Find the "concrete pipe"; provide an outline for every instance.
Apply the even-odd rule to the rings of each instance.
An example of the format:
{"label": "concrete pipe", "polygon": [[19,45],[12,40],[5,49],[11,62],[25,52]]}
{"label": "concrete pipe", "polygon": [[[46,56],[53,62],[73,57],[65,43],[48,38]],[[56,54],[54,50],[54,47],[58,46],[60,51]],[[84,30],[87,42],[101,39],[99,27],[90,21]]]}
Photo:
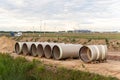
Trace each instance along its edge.
{"label": "concrete pipe", "polygon": [[50,43],[46,45],[44,49],[44,53],[46,58],[48,58],[48,59],[53,57],[53,55],[52,51],[54,46],[58,44],[61,45],[65,44],[63,43]]}
{"label": "concrete pipe", "polygon": [[105,45],[89,45],[81,47],[80,51],[79,52],[79,56],[81,60],[88,63],[89,62],[95,61],[98,60],[104,60],[106,58],[107,48]]}
{"label": "concrete pipe", "polygon": [[85,46],[81,47],[80,51],[79,52],[79,56],[81,60],[85,62],[89,62],[93,61],[97,59],[97,53],[99,56],[99,52],[98,48],[93,45],[87,45],[89,46]]}
{"label": "concrete pipe", "polygon": [[22,54],[22,47],[25,42],[16,42],[15,45],[15,52],[18,54]]}
{"label": "concrete pipe", "polygon": [[37,51],[37,47],[40,43],[41,42],[36,42],[32,44],[31,47],[31,55],[35,57],[38,56]]}
{"label": "concrete pipe", "polygon": [[98,49],[99,49],[100,53],[101,54],[99,59],[101,60],[105,60],[107,57],[107,45],[97,45]]}
{"label": "concrete pipe", "polygon": [[24,56],[25,55],[31,55],[31,45],[36,42],[27,42],[25,43],[24,43],[22,48]]}
{"label": "concrete pipe", "polygon": [[37,55],[40,57],[44,57],[45,55],[44,54],[44,50],[45,46],[49,43],[47,42],[43,42],[39,44],[38,43],[37,50]]}
{"label": "concrete pipe", "polygon": [[67,44],[59,45],[60,44],[56,45],[53,47],[53,55],[54,59],[61,60],[59,59],[73,58],[78,58],[79,56],[79,51],[82,46],[83,45],[78,44],[80,45],[71,44]]}

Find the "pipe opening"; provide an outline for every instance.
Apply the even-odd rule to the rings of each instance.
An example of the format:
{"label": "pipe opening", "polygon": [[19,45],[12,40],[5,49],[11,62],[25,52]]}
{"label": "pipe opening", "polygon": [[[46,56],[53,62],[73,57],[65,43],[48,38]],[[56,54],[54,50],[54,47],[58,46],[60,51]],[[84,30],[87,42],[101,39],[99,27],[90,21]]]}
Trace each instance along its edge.
{"label": "pipe opening", "polygon": [[79,52],[79,56],[82,61],[86,62],[90,62],[92,56],[91,51],[88,47],[85,46],[81,48]]}
{"label": "pipe opening", "polygon": [[20,47],[19,43],[16,43],[15,46],[15,51],[18,55],[19,54],[21,53],[20,48]]}
{"label": "pipe opening", "polygon": [[36,45],[33,44],[31,47],[31,50],[32,56],[37,56],[37,50]]}
{"label": "pipe opening", "polygon": [[58,46],[54,46],[53,51],[53,55],[54,59],[59,59],[60,57],[60,50]]}
{"label": "pipe opening", "polygon": [[47,58],[51,58],[52,56],[52,51],[50,46],[48,45],[47,44],[44,50],[45,56]]}
{"label": "pipe opening", "polygon": [[22,50],[23,48],[23,54],[26,55],[29,53],[28,47],[27,44],[23,44]]}
{"label": "pipe opening", "polygon": [[37,48],[37,53],[39,57],[44,57],[44,50],[42,45],[40,43]]}

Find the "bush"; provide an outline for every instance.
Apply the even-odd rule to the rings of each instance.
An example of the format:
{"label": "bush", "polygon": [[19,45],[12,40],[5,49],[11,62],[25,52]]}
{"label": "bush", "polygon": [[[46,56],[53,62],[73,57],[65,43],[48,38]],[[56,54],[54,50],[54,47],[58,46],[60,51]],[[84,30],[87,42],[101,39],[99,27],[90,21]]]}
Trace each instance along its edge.
{"label": "bush", "polygon": [[74,38],[69,40],[73,43],[77,42],[76,41],[76,39]]}
{"label": "bush", "polygon": [[0,56],[0,80],[26,80],[31,76],[27,74],[34,68],[34,64],[32,62],[28,62],[26,59],[22,58],[19,58],[13,59],[11,56],[3,54],[1,55]]}
{"label": "bush", "polygon": [[109,46],[109,39],[106,38],[105,40],[107,45]]}

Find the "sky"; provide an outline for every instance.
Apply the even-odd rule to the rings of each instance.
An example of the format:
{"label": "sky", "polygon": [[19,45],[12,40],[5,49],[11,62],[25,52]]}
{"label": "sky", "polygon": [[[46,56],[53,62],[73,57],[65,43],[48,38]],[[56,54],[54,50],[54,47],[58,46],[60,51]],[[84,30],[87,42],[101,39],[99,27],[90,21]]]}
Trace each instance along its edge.
{"label": "sky", "polygon": [[120,31],[120,1],[118,0],[0,0],[0,31],[61,31],[66,30],[64,31],[71,30],[76,30],[76,29],[98,31]]}

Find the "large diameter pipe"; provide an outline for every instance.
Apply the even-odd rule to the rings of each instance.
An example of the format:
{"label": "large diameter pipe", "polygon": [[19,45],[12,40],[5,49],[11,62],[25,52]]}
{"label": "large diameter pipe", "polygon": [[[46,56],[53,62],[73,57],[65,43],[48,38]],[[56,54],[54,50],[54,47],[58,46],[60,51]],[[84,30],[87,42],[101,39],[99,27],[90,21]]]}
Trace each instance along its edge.
{"label": "large diameter pipe", "polygon": [[56,45],[53,47],[53,55],[54,59],[61,60],[59,59],[73,58],[78,58],[79,56],[79,51],[82,46],[83,45],[78,44],[80,45],[71,44],[67,44],[59,45],[60,44]]}
{"label": "large diameter pipe", "polygon": [[86,62],[90,62],[96,60],[97,54],[99,54],[98,48],[94,47],[96,46],[90,45],[89,46],[85,46],[81,47],[80,51],[79,52],[79,56],[82,61]]}
{"label": "large diameter pipe", "polygon": [[36,42],[27,42],[23,44],[22,50],[24,55],[31,55],[31,45]]}
{"label": "large diameter pipe", "polygon": [[15,45],[15,52],[18,54],[22,54],[22,47],[25,42],[16,42]]}
{"label": "large diameter pipe", "polygon": [[45,46],[49,43],[47,42],[43,42],[39,44],[38,43],[37,49],[37,53],[38,57],[44,57],[45,56],[44,51]]}
{"label": "large diameter pipe", "polygon": [[107,56],[107,50],[108,52],[107,47],[107,45],[97,45],[98,48],[100,52],[101,56],[100,55],[100,60],[106,60]]}
{"label": "large diameter pipe", "polygon": [[37,51],[37,47],[40,43],[41,42],[36,42],[32,44],[31,47],[31,55],[35,57],[38,56]]}
{"label": "large diameter pipe", "polygon": [[49,58],[53,58],[53,54],[52,51],[54,46],[58,44],[59,45],[63,45],[65,43],[50,43],[46,45],[44,49],[44,51],[45,57],[49,59]]}
{"label": "large diameter pipe", "polygon": [[89,45],[85,46],[81,47],[81,48],[79,52],[79,56],[81,60],[88,63],[89,62],[100,60],[105,60],[106,58],[107,50],[107,46],[105,45]]}

